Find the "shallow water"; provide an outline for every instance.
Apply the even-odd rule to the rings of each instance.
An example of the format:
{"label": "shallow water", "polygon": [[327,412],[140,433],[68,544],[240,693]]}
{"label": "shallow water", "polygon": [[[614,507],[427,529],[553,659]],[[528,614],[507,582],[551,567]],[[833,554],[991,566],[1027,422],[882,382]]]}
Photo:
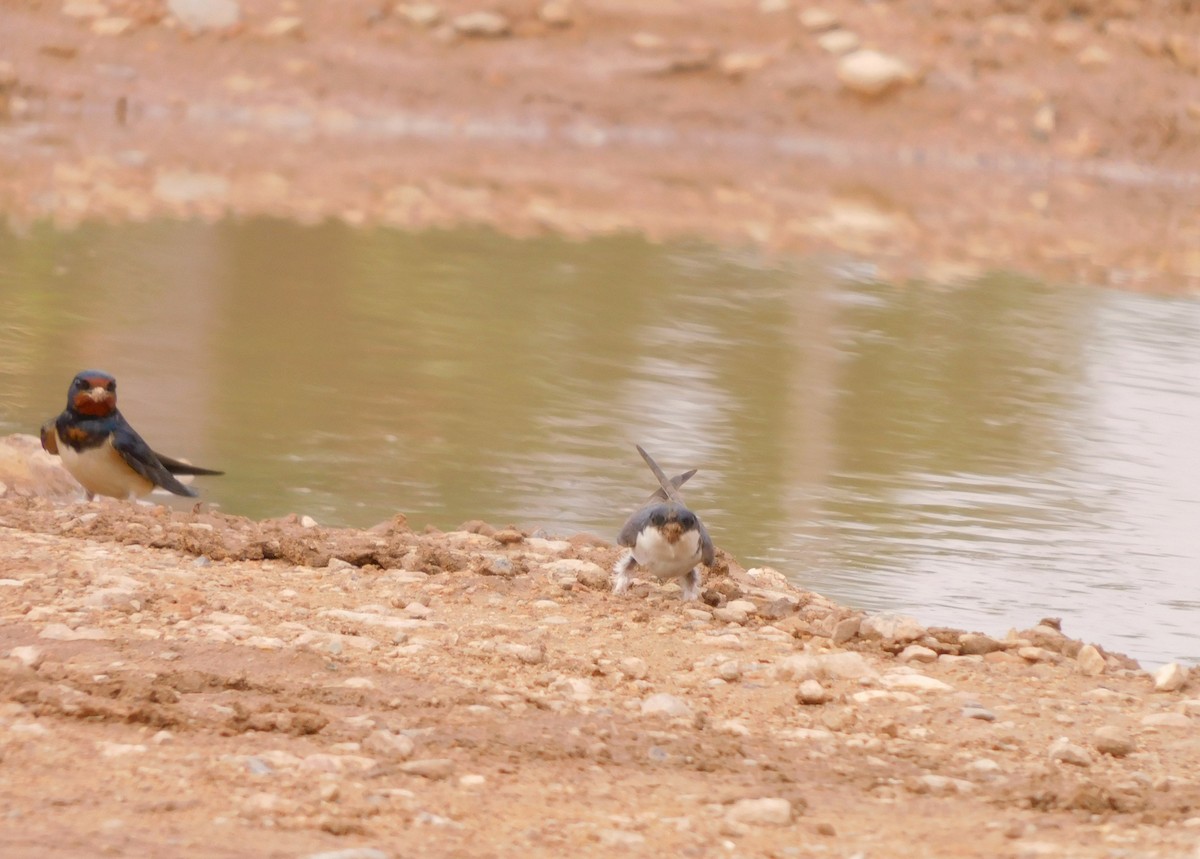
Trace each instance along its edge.
{"label": "shallow water", "polygon": [[1200,655],[1200,302],[1034,283],[998,274],[959,288],[873,282],[869,267],[828,260],[788,260],[697,244],[655,245],[631,236],[576,243],[550,238],[512,240],[481,231],[414,233],[256,221],[224,224],[156,223],[0,235],[0,432],[30,431],[61,409],[71,375],[88,366],[118,375],[123,412],[155,448],[229,472],[198,484],[225,511],[260,517],[300,511],[328,524],[369,525],[402,511],[413,524],[450,528],[469,518],[610,535],[654,483],[632,446],[645,445],[670,473],[699,466],[686,494],[719,543],[746,563],[775,565],[799,583],[856,606],[911,612],[923,621],[1001,633],[1057,614],[1068,632],[1154,663]]}

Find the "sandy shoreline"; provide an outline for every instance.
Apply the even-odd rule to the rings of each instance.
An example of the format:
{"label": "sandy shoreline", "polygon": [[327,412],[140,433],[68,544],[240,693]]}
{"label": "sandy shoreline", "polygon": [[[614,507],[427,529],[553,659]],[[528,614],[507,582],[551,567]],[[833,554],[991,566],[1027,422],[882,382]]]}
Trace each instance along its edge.
{"label": "sandy shoreline", "polygon": [[[12,857],[97,855],[306,856],[357,848],[361,857],[420,855],[736,855],[1111,856],[1116,849],[1147,856],[1192,856],[1200,815],[1198,701],[1182,677],[1151,677],[1130,661],[1062,635],[1049,620],[1000,640],[887,615],[865,616],[793,587],[777,571],[744,569],[724,555],[705,580],[704,602],[684,604],[675,588],[637,583],[628,597],[609,592],[615,547],[588,535],[561,542],[474,522],[455,532],[411,532],[401,517],[368,531],[306,527],[298,516],[270,522],[106,501],[89,504],[35,496],[58,493],[43,472],[31,482],[8,467],[0,509],[0,804],[11,823],[0,835],[0,852]],[[33,453],[25,473],[54,466]]]}

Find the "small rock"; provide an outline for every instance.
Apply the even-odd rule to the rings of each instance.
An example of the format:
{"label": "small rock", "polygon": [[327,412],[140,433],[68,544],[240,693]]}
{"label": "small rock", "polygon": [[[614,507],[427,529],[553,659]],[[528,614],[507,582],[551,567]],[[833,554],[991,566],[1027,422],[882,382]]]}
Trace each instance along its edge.
{"label": "small rock", "polygon": [[739,680],[742,675],[741,665],[736,661],[731,660],[722,663],[718,668],[718,676],[727,682],[733,682]]}
{"label": "small rock", "polygon": [[735,823],[754,825],[788,826],[791,822],[793,814],[791,802],[785,798],[771,797],[772,798],[742,799],[737,801],[726,811],[726,819]]}
{"label": "small rock", "polygon": [[1056,761],[1080,767],[1089,767],[1092,763],[1091,757],[1087,750],[1070,742],[1067,737],[1061,737],[1050,744],[1048,756],[1051,761]]}
{"label": "small rock", "polygon": [[119,36],[131,30],[135,22],[130,18],[114,16],[97,19],[93,21],[90,28],[93,33],[102,36]]}
{"label": "small rock", "polygon": [[441,22],[442,14],[440,7],[430,3],[398,4],[394,10],[396,14],[414,25],[425,28],[430,28]]}
{"label": "small rock", "polygon": [[530,645],[511,643],[504,643],[497,646],[497,651],[514,657],[526,664],[542,664],[545,660],[545,649],[540,645]]}
{"label": "small rock", "polygon": [[1056,126],[1056,111],[1053,105],[1047,103],[1039,106],[1035,112],[1032,122],[1032,129],[1035,136],[1042,139],[1046,139],[1054,133]]}
{"label": "small rock", "polygon": [[538,16],[544,23],[556,27],[569,27],[575,20],[571,3],[562,0],[550,0],[539,7]]}
{"label": "small rock", "polygon": [[843,29],[834,29],[821,35],[817,41],[820,48],[828,53],[839,56],[847,54],[858,49],[861,44],[860,38],[853,32]]}
{"label": "small rock", "polygon": [[722,623],[745,624],[748,619],[747,614],[743,611],[730,608],[728,606],[714,609],[712,613],[713,618]]}
{"label": "small rock", "polygon": [[965,633],[959,637],[960,651],[961,655],[985,655],[989,653],[1004,650],[1004,644],[987,635],[975,633]]}
{"label": "small rock", "polygon": [[173,15],[188,29],[195,33],[211,30],[227,29],[237,24],[241,17],[239,4],[233,0],[167,0],[168,11]]}
{"label": "small rock", "polygon": [[389,855],[383,851],[373,848],[358,847],[308,854],[301,859],[390,859]]}
{"label": "small rock", "polygon": [[888,642],[907,642],[922,638],[926,635],[927,629],[914,618],[889,612],[885,612],[862,619],[859,632],[860,637],[875,639],[881,639]]}
{"label": "small rock", "polygon": [[262,35],[272,38],[290,37],[301,38],[304,34],[304,20],[295,16],[278,16],[271,19],[261,30]]}
{"label": "small rock", "polygon": [[9,652],[8,656],[15,659],[25,666],[35,670],[43,663],[45,656],[41,648],[33,645],[13,647]]}
{"label": "small rock", "polygon": [[1098,752],[1115,757],[1123,757],[1131,753],[1136,747],[1132,736],[1122,728],[1112,725],[1105,725],[1096,729],[1092,736],[1092,745]]}
{"label": "small rock", "polygon": [[1107,666],[1104,657],[1095,646],[1089,644],[1082,647],[1076,657],[1077,666],[1080,673],[1089,676],[1098,676],[1104,674]]}
{"label": "small rock", "polygon": [[667,693],[657,693],[646,698],[641,705],[641,715],[650,716],[662,715],[672,718],[689,718],[693,715],[691,707],[683,700]]}
{"label": "small rock", "polygon": [[897,657],[900,662],[909,662],[932,663],[937,661],[938,655],[934,650],[920,645],[913,644],[906,647]]}
{"label": "small rock", "polygon": [[950,794],[965,794],[975,790],[975,785],[969,781],[933,774],[926,774],[916,778],[906,786],[911,792],[919,794],[945,795]]}
{"label": "small rock", "polygon": [[410,761],[400,765],[399,770],[407,774],[420,776],[432,780],[440,780],[448,778],[454,771],[454,762],[449,759],[421,759],[423,760]]}
{"label": "small rock", "polygon": [[102,629],[91,627],[80,627],[73,629],[61,623],[48,624],[39,634],[39,638],[67,641],[88,640],[111,640],[115,638],[114,634]]}
{"label": "small rock", "polygon": [[834,625],[831,638],[833,644],[840,645],[845,643],[851,640],[858,635],[861,627],[862,616],[854,616],[840,620]]}
{"label": "small rock", "polygon": [[739,78],[751,73],[759,71],[767,65],[770,60],[770,56],[760,52],[731,52],[721,56],[718,62],[718,66],[721,72],[730,78]]}
{"label": "small rock", "polygon": [[318,526],[318,522],[312,517],[308,515],[303,515],[300,519],[300,525],[306,529],[311,529]]}
{"label": "small rock", "polygon": [[1002,768],[1000,764],[992,759],[984,758],[979,758],[969,762],[966,766],[966,769],[972,772],[988,775],[1000,772]]}
{"label": "small rock", "polygon": [[797,690],[796,697],[801,704],[808,705],[820,705],[826,703],[831,697],[818,680],[810,679],[802,682]]}
{"label": "small rock", "polygon": [[578,570],[574,573],[576,581],[586,587],[593,590],[607,590],[611,585],[611,578],[608,572],[599,566],[594,564],[588,563],[586,567]]}
{"label": "small rock", "polygon": [[102,3],[91,0],[68,0],[63,5],[61,11],[64,16],[75,18],[101,18],[108,14],[108,7]]}
{"label": "small rock", "polygon": [[1057,662],[1062,660],[1061,655],[1051,650],[1036,646],[1024,646],[1017,649],[1017,655],[1021,658],[1029,662],[1037,663],[1046,662]]}
{"label": "small rock", "polygon": [[[871,97],[881,96],[903,84],[911,82],[914,78],[913,70],[904,62],[891,56],[872,50],[867,49],[854,51],[842,57],[837,65],[837,77],[846,88],[858,94]],[[912,637],[919,638],[920,634]]]}
{"label": "small rock", "polygon": [[362,743],[363,750],[381,757],[406,760],[411,756],[414,750],[414,742],[410,737],[384,729],[373,731]]}
{"label": "small rock", "polygon": [[880,680],[881,684],[891,689],[907,689],[925,691],[952,691],[953,687],[935,678],[920,674],[902,674],[896,673],[884,676]]}
{"label": "small rock", "polygon": [[648,664],[644,659],[637,657],[628,657],[620,660],[618,664],[618,668],[621,673],[627,677],[637,680],[644,679],[648,673]]}
{"label": "small rock", "polygon": [[666,39],[655,34],[644,32],[636,32],[630,36],[630,42],[631,46],[638,50],[645,51],[657,51],[666,47],[667,43]]}
{"label": "small rock", "polygon": [[1159,713],[1147,715],[1141,719],[1140,724],[1147,727],[1191,728],[1194,724],[1188,716],[1182,713],[1169,712],[1167,713]]}
{"label": "small rock", "polygon": [[970,718],[989,722],[995,721],[996,717],[994,712],[986,708],[979,706],[968,705],[963,708],[962,715],[966,718]]}
{"label": "small rock", "polygon": [[458,781],[460,787],[471,789],[482,787],[486,784],[487,778],[480,774],[467,774],[460,777]]}
{"label": "small rock", "polygon": [[1154,674],[1154,687],[1156,692],[1173,692],[1182,689],[1188,678],[1188,669],[1180,664],[1173,662],[1162,666]]}
{"label": "small rock", "polygon": [[1112,61],[1112,55],[1105,49],[1098,45],[1093,45],[1084,49],[1077,55],[1076,60],[1081,67],[1088,68],[1100,68],[1110,65]]}
{"label": "small rock", "polygon": [[504,15],[495,12],[485,11],[477,11],[456,16],[451,23],[455,31],[465,36],[489,38],[496,38],[508,35],[511,29],[509,21]]}
{"label": "small rock", "polygon": [[818,7],[810,7],[800,12],[797,18],[803,27],[811,32],[818,32],[832,29],[838,26],[840,22],[838,16],[832,12]]}
{"label": "small rock", "polygon": [[645,845],[645,836],[640,833],[617,829],[600,829],[596,834],[599,844],[603,847],[633,849]]}

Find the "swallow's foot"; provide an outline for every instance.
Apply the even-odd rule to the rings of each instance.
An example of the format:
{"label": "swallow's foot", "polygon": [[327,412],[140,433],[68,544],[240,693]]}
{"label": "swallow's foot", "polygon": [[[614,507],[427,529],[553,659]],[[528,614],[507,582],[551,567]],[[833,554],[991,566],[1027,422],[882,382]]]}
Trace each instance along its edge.
{"label": "swallow's foot", "polygon": [[631,580],[629,572],[637,564],[631,553],[627,553],[614,567],[615,578],[613,589],[613,594],[622,594],[626,592],[630,586]]}
{"label": "swallow's foot", "polygon": [[697,569],[693,567],[681,580],[682,588],[682,592],[681,596],[684,601],[696,601],[699,597],[701,580],[700,575]]}

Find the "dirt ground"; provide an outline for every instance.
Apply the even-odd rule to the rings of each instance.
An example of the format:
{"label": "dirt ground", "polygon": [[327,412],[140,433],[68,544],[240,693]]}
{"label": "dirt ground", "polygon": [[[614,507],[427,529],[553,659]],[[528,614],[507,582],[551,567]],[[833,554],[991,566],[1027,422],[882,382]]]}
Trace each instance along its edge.
{"label": "dirt ground", "polygon": [[[388,3],[377,0],[242,2],[237,22],[185,23],[157,0],[0,1],[0,206],[16,228],[44,218],[66,225],[88,218],[255,215],[413,227],[483,222],[513,235],[552,231],[581,236],[630,229],[661,237],[686,235],[803,253],[838,252],[865,258],[886,278],[922,277],[952,283],[998,268],[1043,277],[1178,293],[1200,290],[1200,15],[1189,2],[942,0],[798,3],[785,0],[596,0]],[[840,52],[857,43],[901,62],[900,80],[878,96],[864,95],[839,79]],[[218,7],[233,0],[181,0],[180,6]],[[500,14],[494,19],[462,18],[481,10]]]}
{"label": "dirt ground", "polygon": [[1184,676],[1153,678],[1125,657],[1070,639],[1048,618],[999,640],[886,615],[867,617],[792,586],[774,569],[745,570],[723,552],[706,576],[703,603],[683,603],[676,585],[636,584],[629,595],[612,595],[609,574],[618,549],[591,534],[555,539],[472,521],[454,532],[412,531],[401,516],[366,531],[325,528],[300,516],[262,523],[195,509],[78,499],[70,480],[30,435],[0,439],[0,829],[0,852],[6,859],[80,856],[323,857],[631,855],[837,857],[1190,857],[1200,855],[1200,702]]}
{"label": "dirt ground", "polygon": [[[29,438],[10,437],[0,447],[0,856],[330,857],[639,855],[1200,857],[1200,699],[1181,676],[1154,679],[1120,656],[1073,640],[1037,617],[1003,641],[886,617],[867,618],[723,555],[707,575],[704,605],[680,603],[676,588],[642,584],[622,598],[608,592],[615,547],[587,534],[560,540],[472,522],[452,534],[411,530],[401,517],[369,531],[330,530],[300,518],[260,523],[207,512],[78,500],[77,488]],[[473,4],[242,3],[239,22],[193,33],[161,3],[142,0],[0,3],[0,207],[15,230],[35,222],[264,215],[410,227],[483,223],[516,235],[553,231],[581,237],[624,229],[866,259],[885,276],[957,281],[995,268],[1176,294],[1200,290],[1200,20],[1187,3],[824,2],[494,3],[504,36],[470,35]],[[907,63],[905,79],[876,97],[841,84],[832,42],[853,39]]]}

